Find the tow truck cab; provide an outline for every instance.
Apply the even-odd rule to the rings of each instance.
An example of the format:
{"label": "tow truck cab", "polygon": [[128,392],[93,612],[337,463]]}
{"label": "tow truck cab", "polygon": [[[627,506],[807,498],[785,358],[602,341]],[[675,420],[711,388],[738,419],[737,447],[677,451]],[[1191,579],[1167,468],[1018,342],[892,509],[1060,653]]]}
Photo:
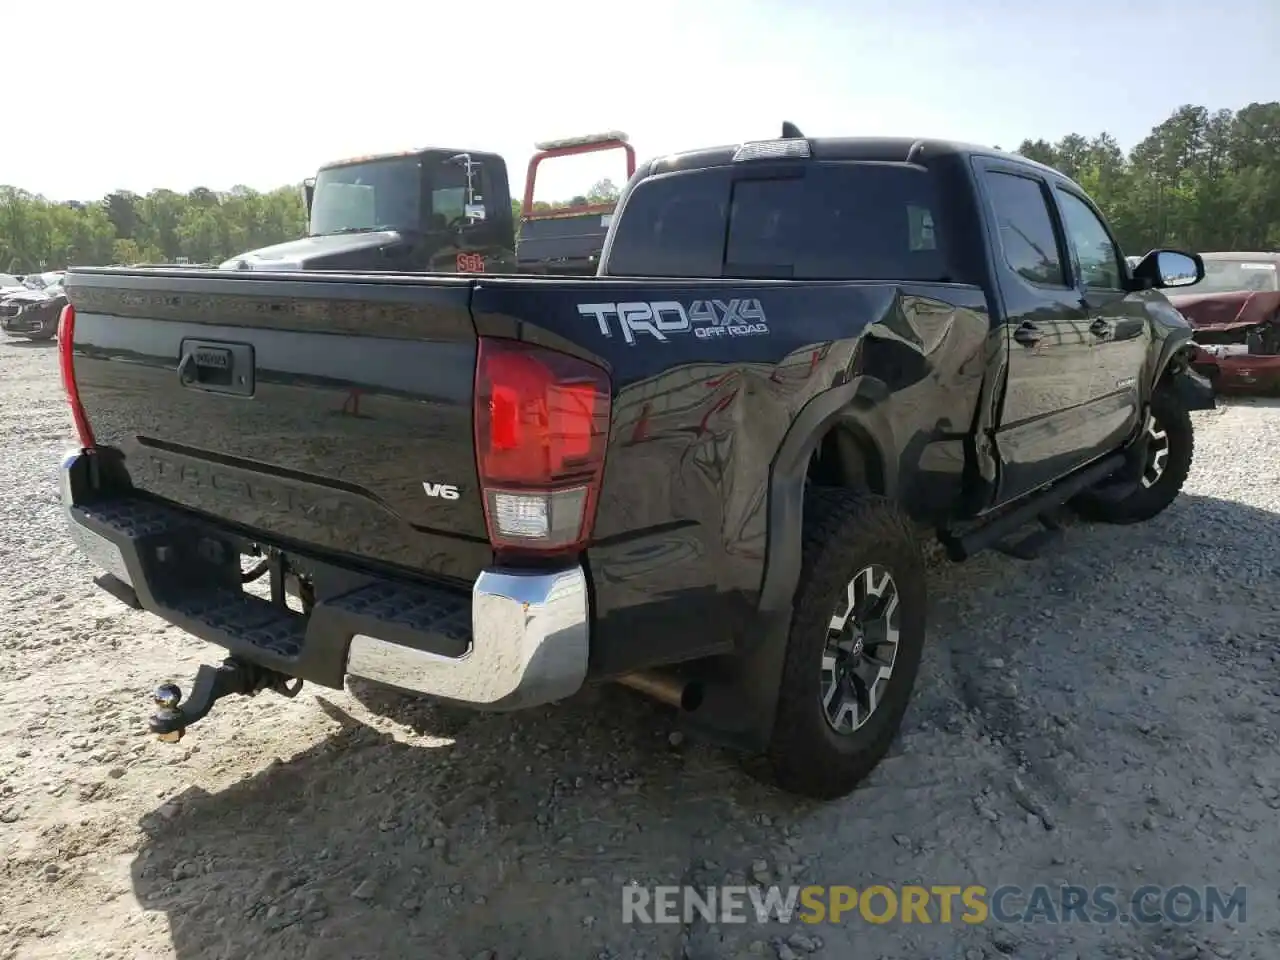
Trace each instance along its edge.
{"label": "tow truck cab", "polygon": [[224,269],[285,271],[318,270],[409,272],[511,272],[515,261],[514,226],[505,160],[498,154],[436,147],[401,153],[361,157],[327,164],[303,185],[309,223],[306,237],[237,255],[219,266]]}
{"label": "tow truck cab", "polygon": [[625,156],[625,182],[629,181],[636,169],[635,150],[621,130],[539,143],[535,145],[537,151],[529,162],[521,211],[521,223],[516,248],[517,271],[524,274],[595,275],[617,201],[616,197],[604,202],[591,202],[590,198],[577,198],[583,202],[537,210],[534,201],[536,177],[539,166],[548,159],[614,150],[621,150]]}

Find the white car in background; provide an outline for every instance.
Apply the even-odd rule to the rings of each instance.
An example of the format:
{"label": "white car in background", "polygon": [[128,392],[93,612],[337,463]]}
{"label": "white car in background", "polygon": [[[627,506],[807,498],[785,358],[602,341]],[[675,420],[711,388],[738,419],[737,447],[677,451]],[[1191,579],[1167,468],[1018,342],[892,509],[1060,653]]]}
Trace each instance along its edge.
{"label": "white car in background", "polygon": [[22,283],[26,288],[40,290],[58,286],[65,275],[65,271],[48,271],[37,274],[28,274],[23,278]]}

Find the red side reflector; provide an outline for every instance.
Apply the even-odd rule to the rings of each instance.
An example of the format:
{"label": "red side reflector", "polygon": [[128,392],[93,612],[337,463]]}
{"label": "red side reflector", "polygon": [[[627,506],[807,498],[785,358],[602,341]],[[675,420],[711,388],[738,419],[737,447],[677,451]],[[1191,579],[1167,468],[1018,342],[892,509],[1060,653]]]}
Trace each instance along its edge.
{"label": "red side reflector", "polygon": [[57,331],[60,370],[63,387],[70,406],[79,442],[83,449],[91,449],[96,446],[95,439],[80,399],[74,371],[74,348],[75,308],[68,303],[61,312]]}

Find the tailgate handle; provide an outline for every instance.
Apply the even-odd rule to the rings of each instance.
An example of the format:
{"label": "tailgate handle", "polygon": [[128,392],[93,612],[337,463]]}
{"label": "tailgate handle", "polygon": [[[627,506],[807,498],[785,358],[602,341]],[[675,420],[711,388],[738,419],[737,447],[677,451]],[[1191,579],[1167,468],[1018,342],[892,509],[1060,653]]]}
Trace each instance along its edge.
{"label": "tailgate handle", "polygon": [[189,352],[184,355],[181,360],[178,367],[178,373],[180,381],[185,385],[195,384],[197,376],[195,368],[195,356],[194,352]]}
{"label": "tailgate handle", "polygon": [[255,367],[253,346],[249,344],[184,339],[181,344],[177,373],[181,384],[188,388],[237,396],[252,396],[255,388]]}

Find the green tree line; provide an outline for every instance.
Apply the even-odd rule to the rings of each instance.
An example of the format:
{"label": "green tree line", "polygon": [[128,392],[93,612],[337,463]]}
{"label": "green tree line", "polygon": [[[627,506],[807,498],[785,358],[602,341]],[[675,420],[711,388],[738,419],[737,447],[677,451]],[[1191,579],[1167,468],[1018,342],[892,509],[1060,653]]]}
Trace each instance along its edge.
{"label": "green tree line", "polygon": [[[1127,253],[1140,253],[1160,245],[1196,250],[1280,250],[1280,102],[1254,103],[1235,112],[1185,104],[1126,154],[1111,134],[1071,134],[1054,143],[1026,140],[1017,149],[1021,154],[1055,167],[1078,181],[1102,207]],[[22,273],[81,265],[187,261],[215,264],[240,252],[300,237],[307,231],[301,185],[260,192],[240,185],[222,193],[201,187],[184,193],[159,188],[145,195],[118,190],[93,203],[56,202],[13,186],[0,186],[0,272]],[[566,204],[616,199],[617,187],[602,180]]]}
{"label": "green tree line", "polygon": [[1156,247],[1174,247],[1196,251],[1280,250],[1280,102],[1253,103],[1236,112],[1186,105],[1179,108],[1126,155],[1106,132],[1091,138],[1071,134],[1052,144],[1043,140],[1025,141],[1017,148],[1020,154],[1055,167],[1081,184],[1105,212],[1125,253],[1140,254]]}
{"label": "green tree line", "polygon": [[161,188],[142,196],[126,191],[113,192],[98,202],[79,204],[57,203],[14,187],[0,186],[0,271],[14,273],[59,269],[72,265],[125,264],[143,262],[172,262],[185,258],[192,262],[217,263],[239,252],[301,236],[306,232],[305,209],[300,185],[262,193],[240,185],[225,193],[199,187],[184,194]]}

